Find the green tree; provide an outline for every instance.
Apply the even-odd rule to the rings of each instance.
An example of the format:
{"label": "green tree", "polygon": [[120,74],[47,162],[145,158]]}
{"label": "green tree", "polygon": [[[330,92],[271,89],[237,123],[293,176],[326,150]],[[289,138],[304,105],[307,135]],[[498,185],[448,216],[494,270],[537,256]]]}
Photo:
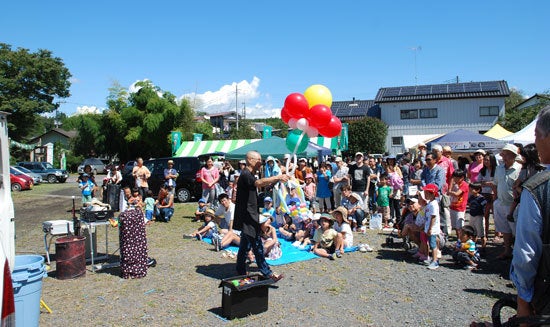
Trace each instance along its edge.
{"label": "green tree", "polygon": [[349,138],[348,143],[349,151],[352,153],[358,152],[377,153],[385,153],[385,145],[387,133],[387,125],[379,119],[370,117],[366,117],[362,119],[355,121],[349,123],[348,132]]}
{"label": "green tree", "polygon": [[542,100],[539,104],[521,109],[517,109],[516,106],[525,100],[525,98],[522,91],[514,89],[512,89],[509,97],[505,101],[505,115],[499,118],[499,122],[503,127],[512,132],[516,132],[522,129],[534,120],[542,108],[550,103],[549,101]]}
{"label": "green tree", "polygon": [[214,135],[213,134],[213,128],[209,121],[205,121],[195,124],[194,131],[194,133],[199,133],[203,135],[203,140],[212,140]]}
{"label": "green tree", "polygon": [[239,121],[239,127],[238,131],[234,126],[231,130],[229,136],[230,139],[256,139],[261,138],[261,134],[253,129],[252,122],[249,120],[244,119]]}
{"label": "green tree", "polygon": [[52,56],[52,51],[41,49],[32,54],[28,49],[20,48],[12,50],[11,45],[0,43],[0,111],[5,111],[11,113],[7,123],[10,131],[10,137],[18,141],[23,141],[30,136],[39,117],[39,114],[53,112],[58,107],[58,103],[54,103],[54,98],[65,98],[70,96],[69,90],[70,84],[69,79],[71,75],[60,58]]}

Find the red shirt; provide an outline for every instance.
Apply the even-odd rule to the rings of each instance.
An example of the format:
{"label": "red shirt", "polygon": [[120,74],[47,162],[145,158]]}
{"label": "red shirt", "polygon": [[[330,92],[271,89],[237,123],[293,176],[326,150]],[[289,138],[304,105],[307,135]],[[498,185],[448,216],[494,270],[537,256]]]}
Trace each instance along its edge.
{"label": "red shirt", "polygon": [[459,189],[462,191],[462,194],[458,197],[451,195],[451,200],[450,209],[453,210],[460,212],[465,212],[466,210],[469,190],[469,186],[468,183],[463,180],[460,184],[460,185],[455,184],[452,191],[455,192]]}

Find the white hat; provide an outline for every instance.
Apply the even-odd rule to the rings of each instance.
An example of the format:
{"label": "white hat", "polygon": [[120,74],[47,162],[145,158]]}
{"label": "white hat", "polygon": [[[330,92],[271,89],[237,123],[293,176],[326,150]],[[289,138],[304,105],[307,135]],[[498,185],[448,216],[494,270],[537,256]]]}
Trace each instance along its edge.
{"label": "white hat", "polygon": [[340,157],[336,157],[334,161],[335,162],[342,162],[342,158]]}
{"label": "white hat", "polygon": [[314,221],[319,220],[321,216],[321,213],[315,213],[311,219]]}
{"label": "white hat", "polygon": [[422,147],[426,147],[426,144],[422,142],[417,145],[418,148]]}
{"label": "white hat", "polygon": [[271,215],[268,213],[264,213],[260,215],[259,220],[259,224],[263,224],[264,223],[269,219],[271,218]]}
{"label": "white hat", "polygon": [[486,151],[482,149],[478,149],[476,150],[475,150],[474,154],[481,153],[479,154],[486,155]]}
{"label": "white hat", "polygon": [[362,152],[356,152],[355,154],[356,158],[358,156],[362,156],[363,157],[364,156]]}
{"label": "white hat", "polygon": [[518,148],[514,144],[508,143],[503,147],[501,151],[508,151],[512,152],[517,155],[518,153]]}
{"label": "white hat", "polygon": [[436,144],[432,146],[432,151],[436,151],[440,152],[444,151],[442,149],[442,146],[438,144]]}

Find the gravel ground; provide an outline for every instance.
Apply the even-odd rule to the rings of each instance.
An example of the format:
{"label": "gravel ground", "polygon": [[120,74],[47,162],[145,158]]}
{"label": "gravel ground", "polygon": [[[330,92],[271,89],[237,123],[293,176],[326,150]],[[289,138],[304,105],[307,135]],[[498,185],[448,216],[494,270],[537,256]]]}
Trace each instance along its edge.
{"label": "gravel ground", "polygon": [[[157,222],[147,228],[150,255],[158,260],[158,266],[149,269],[146,279],[126,280],[119,278],[119,268],[112,268],[93,273],[89,264],[85,277],[69,280],[55,279],[55,262],[51,266],[50,277],[44,280],[42,297],[53,311],[52,315],[42,311],[40,321],[43,326],[67,326],[75,324],[85,326],[127,326],[248,325],[255,326],[276,325],[395,326],[468,326],[472,320],[481,321],[490,320],[490,310],[496,299],[516,293],[507,277],[509,262],[494,260],[483,261],[479,270],[472,272],[456,268],[447,254],[442,257],[440,270],[431,271],[418,264],[400,247],[383,247],[387,235],[374,231],[355,235],[355,243],[369,243],[376,251],[369,253],[350,253],[337,260],[317,259],[272,268],[278,273],[284,273],[286,277],[269,290],[269,309],[264,313],[230,321],[221,318],[221,296],[220,279],[235,275],[235,261],[222,256],[206,243],[181,238],[183,233],[187,233],[200,226],[190,220],[195,205],[178,203],[173,221],[167,224]],[[37,253],[44,255],[42,224],[45,220],[70,218],[70,195],[79,195],[74,183],[48,185],[39,185],[35,190],[15,195],[17,240],[16,245],[17,254]],[[118,260],[118,232],[113,228],[109,229],[109,247],[112,262]],[[104,229],[98,231],[98,252],[104,252]],[[486,257],[493,257],[500,250],[490,243]]]}

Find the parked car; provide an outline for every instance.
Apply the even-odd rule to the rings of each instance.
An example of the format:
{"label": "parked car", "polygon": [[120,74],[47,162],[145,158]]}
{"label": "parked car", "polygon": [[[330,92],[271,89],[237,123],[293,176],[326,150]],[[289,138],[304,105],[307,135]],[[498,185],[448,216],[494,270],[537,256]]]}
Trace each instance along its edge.
{"label": "parked car", "polygon": [[33,183],[32,178],[12,168],[10,168],[10,176],[11,190],[15,192],[32,189],[34,184]]}
{"label": "parked car", "polygon": [[42,183],[42,176],[39,174],[35,173],[24,167],[20,166],[9,166],[25,174],[33,179],[34,186],[35,185]]}
{"label": "parked car", "polygon": [[28,169],[35,173],[42,175],[42,179],[47,181],[50,183],[54,183],[57,181],[61,183],[65,182],[69,176],[68,172],[66,170],[58,169],[54,168],[50,163],[46,162],[18,162],[17,165]]}
{"label": "parked car", "polygon": [[78,173],[82,174],[83,172],[84,174],[84,167],[89,164],[92,168],[92,172],[96,175],[99,173],[101,174],[105,174],[107,173],[106,166],[100,159],[94,158],[88,158],[83,161],[78,167]]}

